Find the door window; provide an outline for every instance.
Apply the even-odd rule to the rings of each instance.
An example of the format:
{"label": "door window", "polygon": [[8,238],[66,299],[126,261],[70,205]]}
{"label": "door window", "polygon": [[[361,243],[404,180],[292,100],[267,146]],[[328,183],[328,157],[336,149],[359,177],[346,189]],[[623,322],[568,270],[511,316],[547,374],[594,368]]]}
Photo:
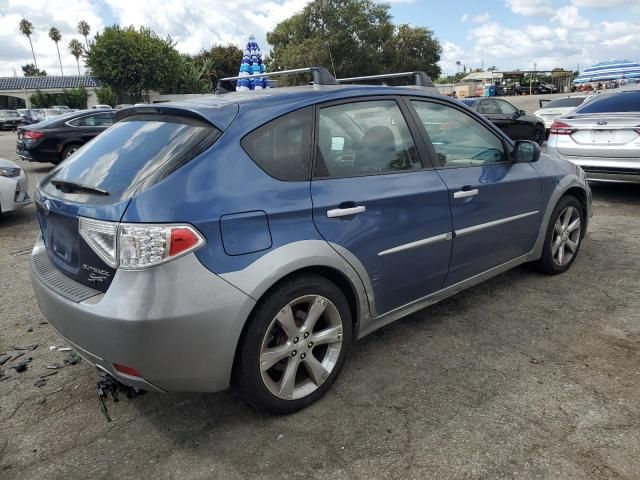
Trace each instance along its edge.
{"label": "door window", "polygon": [[494,101],[492,100],[484,100],[480,102],[480,104],[478,110],[479,113],[488,114],[499,114],[501,113],[498,107]]}
{"label": "door window", "polygon": [[494,103],[497,103],[499,109],[502,114],[512,116],[517,112],[516,108],[510,104],[504,101],[497,101]]}
{"label": "door window", "polygon": [[398,105],[394,100],[353,102],[320,109],[318,144],[314,178],[332,178],[382,174],[422,168],[410,131]]}
{"label": "door window", "polygon": [[452,168],[478,166],[506,161],[506,156],[503,143],[499,138],[477,120],[455,108],[446,105],[421,101],[411,101],[429,136],[437,155],[436,168]]}

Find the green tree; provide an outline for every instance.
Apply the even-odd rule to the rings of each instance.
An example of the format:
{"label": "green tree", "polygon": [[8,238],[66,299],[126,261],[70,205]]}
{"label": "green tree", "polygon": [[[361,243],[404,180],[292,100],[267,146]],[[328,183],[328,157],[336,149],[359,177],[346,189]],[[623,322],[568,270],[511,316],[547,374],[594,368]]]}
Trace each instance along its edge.
{"label": "green tree", "polygon": [[71,89],[64,89],[62,95],[59,96],[57,100],[61,102],[61,104],[69,106],[70,108],[81,109],[87,109],[88,94],[83,83],[80,83],[78,87]]}
{"label": "green tree", "polygon": [[151,90],[161,91],[173,88],[176,82],[175,78],[181,67],[181,57],[170,37],[163,39],[147,28],[136,29],[132,27],[123,28],[114,25],[97,34],[86,55],[86,64],[91,69],[92,74],[115,90],[117,94],[128,92],[135,101],[140,101],[142,94]]}
{"label": "green tree", "polygon": [[33,108],[47,108],[52,106],[56,104],[56,98],[54,95],[40,91],[41,90],[36,90],[35,94],[31,95],[30,100]]}
{"label": "green tree", "polygon": [[88,50],[88,37],[90,33],[91,29],[89,24],[86,21],[82,20],[77,24],[77,29],[78,33],[82,35],[85,39],[85,46]]}
{"label": "green tree", "polygon": [[49,36],[51,40],[55,43],[59,59],[60,68],[61,72],[61,75],[64,75],[63,70],[59,48],[58,44],[62,37],[60,32],[57,28],[53,27],[51,27],[49,31]]}
{"label": "green tree", "polygon": [[424,28],[405,25],[396,26],[391,22],[390,5],[370,0],[315,0],[306,6],[303,10],[277,25],[273,31],[267,34],[267,41],[273,46],[268,64],[269,71],[313,65],[323,65],[338,77],[344,77],[420,69],[436,79],[440,72],[437,62],[440,58],[441,47],[430,31]]}
{"label": "green tree", "polygon": [[96,89],[96,95],[100,104],[109,105],[112,107],[115,107],[117,99],[115,94],[109,86],[105,84],[97,88]]}
{"label": "green tree", "polygon": [[34,64],[27,64],[21,66],[23,73],[24,76],[47,76],[47,72],[43,70],[38,69]]}
{"label": "green tree", "polygon": [[76,39],[72,39],[68,45],[69,52],[76,58],[77,63],[78,75],[81,75],[80,70],[79,63],[79,59],[82,54],[84,50],[81,42]]}
{"label": "green tree", "polygon": [[37,63],[33,46],[31,38],[33,31],[33,24],[28,20],[23,18],[19,24],[19,29],[22,34],[26,36],[29,40],[36,69],[37,69]]}
{"label": "green tree", "polygon": [[225,46],[222,45],[214,46],[208,50],[203,50],[198,54],[194,58],[195,63],[205,67],[204,78],[207,83],[206,91],[211,92],[215,89],[220,78],[237,75],[243,56],[243,51],[234,45],[229,44]]}

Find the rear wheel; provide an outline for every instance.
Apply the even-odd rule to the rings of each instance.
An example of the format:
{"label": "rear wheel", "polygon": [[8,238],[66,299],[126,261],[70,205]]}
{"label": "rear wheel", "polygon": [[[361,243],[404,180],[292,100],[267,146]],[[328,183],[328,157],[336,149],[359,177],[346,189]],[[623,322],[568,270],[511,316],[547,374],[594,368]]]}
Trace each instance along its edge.
{"label": "rear wheel", "polygon": [[246,400],[257,408],[277,413],[290,413],[305,407],[319,399],[330,387],[340,372],[350,348],[352,329],[350,309],[344,295],[338,287],[323,277],[311,274],[306,274],[293,277],[279,285],[262,300],[251,318],[238,353],[238,366],[237,384]]}
{"label": "rear wheel", "polygon": [[539,145],[540,145],[541,147],[545,140],[545,128],[541,126],[536,126],[532,137],[532,141],[533,141]]}
{"label": "rear wheel", "polygon": [[577,256],[583,236],[584,212],[579,201],[574,196],[565,196],[560,199],[551,216],[543,248],[542,256],[537,264],[540,270],[548,274],[557,274],[566,271],[571,265]]}
{"label": "rear wheel", "polygon": [[62,161],[66,159],[75,153],[81,146],[82,145],[76,144],[71,144],[73,145],[69,145],[63,149],[61,156],[61,160],[59,161]]}

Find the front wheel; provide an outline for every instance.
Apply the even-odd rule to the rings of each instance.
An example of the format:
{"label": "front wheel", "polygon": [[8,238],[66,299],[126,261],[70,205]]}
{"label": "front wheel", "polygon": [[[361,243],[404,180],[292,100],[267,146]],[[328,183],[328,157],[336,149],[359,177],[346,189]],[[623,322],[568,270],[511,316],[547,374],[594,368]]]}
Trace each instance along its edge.
{"label": "front wheel", "polygon": [[337,286],[323,277],[312,274],[305,274],[290,278],[278,286],[261,301],[251,318],[238,353],[237,382],[241,392],[247,401],[257,408],[276,413],[290,413],[306,407],[321,397],[330,387],[340,372],[350,348],[352,332],[352,322],[349,306],[344,295]]}
{"label": "front wheel", "polygon": [[550,219],[541,258],[537,263],[538,268],[543,272],[549,274],[558,274],[567,270],[571,265],[577,256],[583,236],[584,212],[580,203],[574,196],[565,196],[560,199],[553,212]]}

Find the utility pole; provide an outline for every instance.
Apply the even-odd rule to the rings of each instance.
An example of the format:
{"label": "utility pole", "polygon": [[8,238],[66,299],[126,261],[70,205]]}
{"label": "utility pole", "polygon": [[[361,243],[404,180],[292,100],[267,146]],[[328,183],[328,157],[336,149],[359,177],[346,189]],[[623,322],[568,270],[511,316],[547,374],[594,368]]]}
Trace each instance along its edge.
{"label": "utility pole", "polygon": [[529,93],[531,96],[532,92],[532,87],[536,72],[537,68],[537,63],[534,63],[534,68],[533,77],[530,77],[530,91]]}

